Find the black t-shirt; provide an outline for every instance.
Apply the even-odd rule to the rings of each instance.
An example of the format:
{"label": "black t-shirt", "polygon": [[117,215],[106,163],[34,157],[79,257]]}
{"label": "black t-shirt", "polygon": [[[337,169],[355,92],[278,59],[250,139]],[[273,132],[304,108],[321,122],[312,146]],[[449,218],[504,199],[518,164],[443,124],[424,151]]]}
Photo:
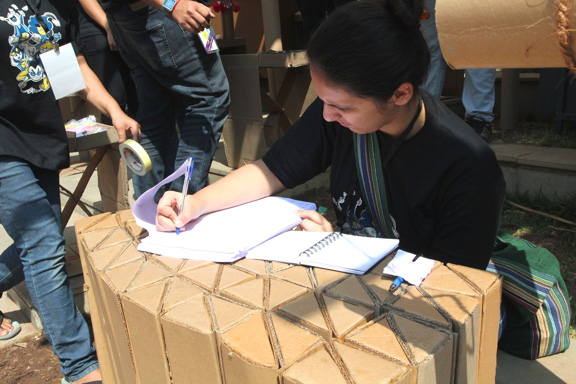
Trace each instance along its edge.
{"label": "black t-shirt", "polygon": [[[438,100],[423,92],[423,98],[426,109],[426,123],[418,133],[400,145],[385,170],[388,205],[400,242],[401,249],[437,260],[484,269],[491,255],[505,192],[505,182],[493,151],[475,132]],[[381,236],[373,221],[362,196],[355,162],[352,132],[337,123],[326,122],[322,116],[323,102],[317,99],[285,136],[275,143],[262,160],[288,189],[305,182],[330,167],[331,192],[339,224],[344,232],[370,236]],[[383,159],[394,142],[389,136],[377,132]]]}
{"label": "black t-shirt", "polygon": [[[112,12],[122,5],[125,5],[133,3],[140,0],[100,0],[103,9],[108,12]],[[201,3],[207,6],[209,6],[210,5],[208,0],[192,0]]]}
{"label": "black t-shirt", "polygon": [[[0,0],[0,63],[0,155],[7,155],[21,158],[39,167],[54,170],[69,167],[68,145],[63,121],[40,59],[39,54],[52,48],[52,44],[38,25],[34,12],[25,0]],[[38,7],[40,13],[54,36],[54,40],[62,45],[70,41],[67,30],[69,17],[74,8],[71,2],[64,0],[28,0]]]}

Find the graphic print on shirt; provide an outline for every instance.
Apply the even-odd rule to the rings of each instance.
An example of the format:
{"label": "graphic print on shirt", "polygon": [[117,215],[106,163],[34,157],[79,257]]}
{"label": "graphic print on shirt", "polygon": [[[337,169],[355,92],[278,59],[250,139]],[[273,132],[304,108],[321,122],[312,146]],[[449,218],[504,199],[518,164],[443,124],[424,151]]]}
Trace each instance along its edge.
{"label": "graphic print on shirt", "polygon": [[[52,12],[46,12],[41,16],[49,30],[46,32],[38,22],[35,14],[31,12],[28,6],[20,8],[12,3],[6,16],[0,16],[0,21],[4,21],[13,27],[14,31],[12,35],[8,37],[8,42],[12,48],[10,52],[10,61],[12,66],[18,69],[16,77],[18,81],[20,89],[22,93],[30,94],[47,91],[50,87],[49,82],[39,57],[39,54],[53,49],[55,43],[61,39],[61,33],[54,33],[54,27],[59,27],[61,23]],[[26,21],[26,12],[30,12],[30,15]],[[53,41],[50,40],[50,35],[53,35]]]}
{"label": "graphic print on shirt", "polygon": [[[337,210],[344,213],[346,220],[342,226],[342,230],[344,233],[368,237],[384,237],[377,228],[376,228],[368,208],[363,202],[362,196],[357,196],[356,190],[349,195],[344,191],[339,198],[332,197],[333,202]],[[394,234],[399,239],[399,233],[397,232],[396,223],[391,214],[390,216]]]}

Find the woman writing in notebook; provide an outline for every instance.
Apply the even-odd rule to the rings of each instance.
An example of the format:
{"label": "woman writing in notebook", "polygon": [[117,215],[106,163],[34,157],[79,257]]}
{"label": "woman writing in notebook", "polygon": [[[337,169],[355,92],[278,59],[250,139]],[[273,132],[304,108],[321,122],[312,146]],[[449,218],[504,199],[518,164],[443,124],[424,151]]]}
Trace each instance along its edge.
{"label": "woman writing in notebook", "polygon": [[[321,24],[309,41],[308,54],[312,81],[318,97],[287,134],[273,145],[263,158],[243,167],[193,195],[187,196],[182,214],[178,215],[180,195],[169,191],[158,204],[157,225],[158,230],[171,231],[204,214],[262,198],[299,185],[330,168],[330,188],[337,217],[335,230],[358,235],[399,238],[401,250],[445,262],[486,270],[487,265],[505,276],[501,330],[507,325],[500,341],[500,347],[517,356],[532,359],[565,350],[569,344],[568,336],[570,313],[567,293],[558,269],[535,271],[532,266],[542,264],[541,253],[529,260],[524,252],[517,252],[513,267],[511,257],[493,251],[505,192],[505,182],[493,151],[476,132],[438,100],[418,89],[427,74],[430,53],[419,29],[422,0],[401,0],[375,1],[361,0],[339,7]],[[546,299],[534,314],[534,308],[526,308],[514,299],[520,286],[523,296],[539,300],[526,286],[541,286],[524,282],[545,273],[551,283]],[[301,211],[302,227],[309,231],[333,231],[332,225],[315,211]],[[551,254],[550,265],[559,264]],[[502,266],[514,272],[509,275]],[[513,278],[519,272],[522,280]]]}
{"label": "woman writing in notebook", "polygon": [[[182,214],[178,217],[179,193],[167,192],[158,205],[157,228],[169,232],[204,214],[262,198],[303,183],[331,167],[331,191],[337,216],[336,230],[361,235],[399,238],[401,249],[437,260],[484,269],[488,264],[497,230],[505,189],[505,182],[493,151],[473,130],[439,101],[418,89],[428,71],[429,52],[419,29],[422,1],[355,1],[337,9],[320,25],[310,40],[308,50],[311,78],[318,97],[286,135],[275,143],[262,159],[247,165],[193,195],[188,196]],[[304,230],[333,231],[332,226],[324,217],[313,211],[301,211]]]}

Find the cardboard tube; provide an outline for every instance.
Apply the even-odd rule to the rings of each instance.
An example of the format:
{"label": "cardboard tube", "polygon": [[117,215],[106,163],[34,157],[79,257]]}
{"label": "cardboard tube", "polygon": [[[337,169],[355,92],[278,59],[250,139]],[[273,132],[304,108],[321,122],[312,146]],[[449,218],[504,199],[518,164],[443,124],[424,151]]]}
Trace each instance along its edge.
{"label": "cardboard tube", "polygon": [[[563,0],[510,0],[506,1],[496,0],[473,1],[449,0],[438,0],[436,6],[436,20],[440,44],[446,62],[454,69],[473,68],[523,68],[572,67],[566,63],[566,53],[561,50],[558,31],[557,12],[562,5],[571,1]],[[567,11],[569,22],[568,29],[576,29],[576,7]],[[567,46],[576,52],[576,43]]]}

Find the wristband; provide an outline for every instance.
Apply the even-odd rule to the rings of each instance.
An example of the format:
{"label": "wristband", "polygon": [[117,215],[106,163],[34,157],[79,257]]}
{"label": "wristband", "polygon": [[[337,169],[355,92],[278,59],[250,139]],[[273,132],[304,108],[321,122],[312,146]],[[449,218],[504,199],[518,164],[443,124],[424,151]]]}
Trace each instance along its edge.
{"label": "wristband", "polygon": [[176,0],[176,1],[173,6],[169,13],[169,14],[172,18],[172,14],[177,5],[179,4],[180,0]]}
{"label": "wristband", "polygon": [[171,15],[174,8],[175,7],[179,0],[164,0],[162,6],[162,10],[166,13],[170,15]]}

